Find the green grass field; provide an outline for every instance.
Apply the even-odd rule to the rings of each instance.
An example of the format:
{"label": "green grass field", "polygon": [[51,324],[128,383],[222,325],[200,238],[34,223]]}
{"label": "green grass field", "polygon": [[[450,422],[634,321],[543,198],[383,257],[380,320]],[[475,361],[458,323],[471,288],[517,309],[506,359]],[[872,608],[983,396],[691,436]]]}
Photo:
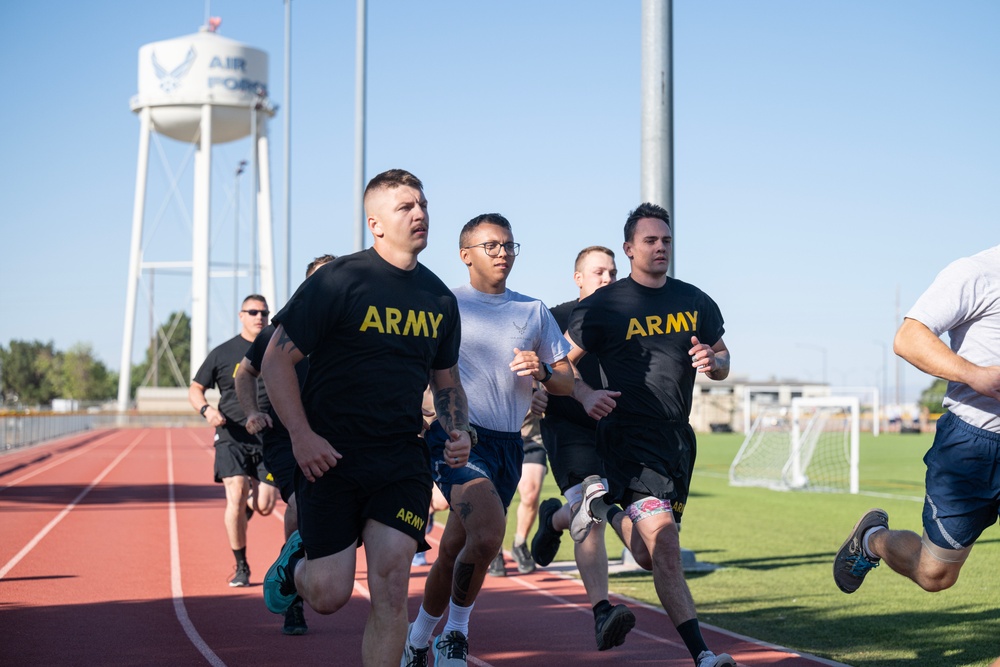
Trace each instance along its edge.
{"label": "green grass field", "polygon": [[[758,639],[859,667],[985,667],[1000,654],[1000,581],[995,568],[1000,559],[1000,529],[990,528],[978,542],[955,587],[932,595],[883,566],[869,574],[863,587],[851,596],[839,592],[831,577],[833,555],[863,512],[874,506],[887,510],[891,527],[920,532],[924,468],[921,460],[932,439],[931,435],[861,434],[861,495],[782,492],[728,486],[728,468],[743,439],[740,434],[701,434],[696,472],[684,518],[681,546],[695,551],[698,560],[722,566],[713,572],[687,575],[701,621]],[[612,591],[658,606],[650,573],[612,575]],[[565,534],[557,560],[572,560],[572,543]],[[621,553],[621,543],[608,531],[608,550],[614,559]],[[543,499],[559,494],[551,474],[542,493]],[[515,513],[510,511],[505,546],[509,548],[513,537]]]}

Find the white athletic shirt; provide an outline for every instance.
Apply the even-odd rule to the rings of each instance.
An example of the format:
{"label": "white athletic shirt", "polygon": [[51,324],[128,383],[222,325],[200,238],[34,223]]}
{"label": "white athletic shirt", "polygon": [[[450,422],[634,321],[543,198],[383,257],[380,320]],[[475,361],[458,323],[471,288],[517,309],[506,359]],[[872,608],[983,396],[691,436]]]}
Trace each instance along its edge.
{"label": "white athletic shirt", "polygon": [[[921,296],[905,316],[922,323],[938,336],[948,331],[952,350],[967,361],[980,366],[1000,366],[1000,245],[971,256],[954,261],[939,273],[931,285]],[[968,424],[993,432],[1000,432],[1000,401],[979,394],[965,384],[949,382],[943,406]]]}
{"label": "white athletic shirt", "polygon": [[542,362],[552,363],[568,355],[569,347],[548,308],[539,300],[508,290],[501,294],[483,294],[467,284],[453,289],[458,301],[462,327],[459,366],[462,384],[468,399],[471,423],[500,432],[519,432],[531,402],[533,377],[520,377],[508,367],[515,356],[514,348],[535,351]]}

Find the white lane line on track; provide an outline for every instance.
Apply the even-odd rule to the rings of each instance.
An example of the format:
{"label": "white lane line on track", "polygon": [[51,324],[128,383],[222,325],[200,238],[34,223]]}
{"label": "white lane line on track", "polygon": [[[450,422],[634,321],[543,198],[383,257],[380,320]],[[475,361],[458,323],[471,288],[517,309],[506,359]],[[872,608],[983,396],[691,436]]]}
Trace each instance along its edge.
{"label": "white lane line on track", "polygon": [[216,655],[198,633],[188,615],[184,602],[184,595],[182,590],[177,517],[174,487],[174,476],[171,433],[168,429],[166,435],[169,521],[171,570],[171,589],[175,613],[187,637],[209,663],[215,667],[227,667],[225,663]]}
{"label": "white lane line on track", "polygon": [[0,571],[0,579],[2,579],[59,523],[65,518],[68,514],[96,485],[100,483],[103,479],[145,436],[144,431],[134,440],[70,503],[25,545]]}
{"label": "white lane line on track", "polygon": [[109,439],[119,431],[112,431],[99,439],[91,445],[70,454],[60,457],[37,469],[0,486],[0,491],[7,489],[31,478],[54,467],[71,460],[103,444],[105,440]]}

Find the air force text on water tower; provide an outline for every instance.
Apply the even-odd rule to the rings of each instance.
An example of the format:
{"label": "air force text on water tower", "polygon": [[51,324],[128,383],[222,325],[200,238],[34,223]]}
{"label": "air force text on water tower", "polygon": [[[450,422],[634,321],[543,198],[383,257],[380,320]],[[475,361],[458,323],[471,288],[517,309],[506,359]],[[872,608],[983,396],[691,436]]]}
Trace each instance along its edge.
{"label": "air force text on water tower", "polygon": [[142,107],[151,107],[153,125],[159,133],[186,142],[192,141],[197,135],[200,118],[196,106],[203,104],[213,104],[213,143],[223,143],[250,135],[249,119],[245,110],[267,96],[268,58],[266,53],[215,33],[206,31],[180,38],[151,43],[140,48],[139,61],[138,94],[130,100],[133,112]]}

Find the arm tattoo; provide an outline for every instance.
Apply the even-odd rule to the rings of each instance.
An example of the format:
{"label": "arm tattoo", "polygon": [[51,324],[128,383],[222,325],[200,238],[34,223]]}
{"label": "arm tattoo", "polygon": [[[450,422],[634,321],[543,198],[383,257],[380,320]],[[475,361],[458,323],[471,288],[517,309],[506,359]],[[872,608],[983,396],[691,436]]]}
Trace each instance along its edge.
{"label": "arm tattoo", "polygon": [[276,345],[283,351],[289,353],[297,350],[297,347],[287,334],[286,334],[283,329]]}
{"label": "arm tattoo", "polygon": [[467,401],[460,385],[456,387],[447,387],[435,390],[434,398],[435,410],[443,428],[447,431],[466,429],[469,425]]}

